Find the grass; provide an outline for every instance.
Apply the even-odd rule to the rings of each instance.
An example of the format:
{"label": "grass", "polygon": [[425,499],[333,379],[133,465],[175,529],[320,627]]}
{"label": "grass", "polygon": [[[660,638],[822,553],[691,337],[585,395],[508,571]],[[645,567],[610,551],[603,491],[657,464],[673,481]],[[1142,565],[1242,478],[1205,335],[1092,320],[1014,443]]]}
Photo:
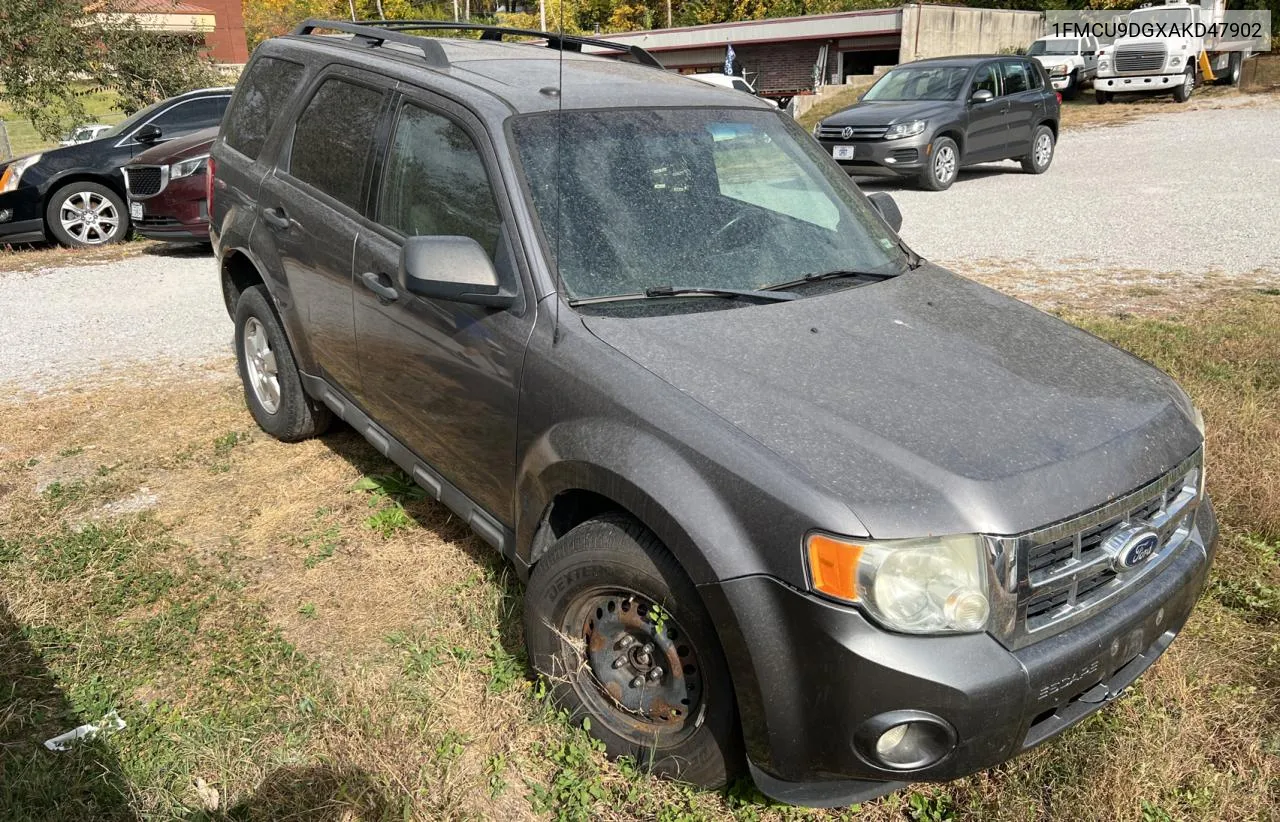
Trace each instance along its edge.
{"label": "grass", "polygon": [[861,95],[871,87],[873,80],[864,83],[852,84],[846,88],[833,94],[814,106],[796,120],[806,131],[810,131],[819,121],[837,112],[856,104]]}
{"label": "grass", "polygon": [[[1208,423],[1209,485],[1224,526],[1210,588],[1178,641],[1126,696],[1065,736],[995,769],[948,785],[915,787],[854,810],[812,812],[773,806],[744,781],[721,793],[650,780],[637,762],[606,762],[598,745],[545,704],[545,690],[528,678],[520,622],[522,589],[488,548],[348,429],[292,446],[256,434],[230,371],[198,383],[145,380],[0,404],[0,819],[162,819],[209,820],[320,818],[357,820],[467,818],[636,819],[1089,820],[1273,819],[1280,804],[1280,348],[1278,295],[1233,292],[1171,313],[1151,317],[1066,308],[1069,319],[1157,364],[1177,378],[1204,411]],[[115,709],[129,726],[60,755],[42,749],[43,740]],[[115,517],[104,506],[146,486],[159,501],[148,511]],[[377,529],[368,520],[381,511],[399,511],[395,528]]]}
{"label": "grass", "polygon": [[[8,134],[12,156],[18,156],[57,146],[58,139],[49,140],[38,134],[29,121],[16,114],[10,104],[4,100],[4,95],[0,93],[0,118]],[[80,98],[86,110],[86,123],[100,123],[113,124],[124,119],[126,115],[116,109],[117,97],[114,92],[98,90],[85,86],[80,89]],[[0,142],[0,150],[4,146]]]}

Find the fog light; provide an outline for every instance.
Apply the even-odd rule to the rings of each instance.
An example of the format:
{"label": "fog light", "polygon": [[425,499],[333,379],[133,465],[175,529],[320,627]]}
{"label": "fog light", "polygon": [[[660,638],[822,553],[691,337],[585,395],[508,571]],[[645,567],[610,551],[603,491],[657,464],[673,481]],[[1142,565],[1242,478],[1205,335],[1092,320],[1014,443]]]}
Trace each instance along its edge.
{"label": "fog light", "polygon": [[0,211],[0,223],[8,222],[12,219],[13,213],[12,209],[4,209]]}
{"label": "fog light", "polygon": [[950,724],[938,717],[926,712],[911,710],[900,710],[878,715],[865,722],[855,734],[854,747],[861,757],[877,768],[896,771],[915,771],[935,765],[946,757],[956,745],[956,734]]}

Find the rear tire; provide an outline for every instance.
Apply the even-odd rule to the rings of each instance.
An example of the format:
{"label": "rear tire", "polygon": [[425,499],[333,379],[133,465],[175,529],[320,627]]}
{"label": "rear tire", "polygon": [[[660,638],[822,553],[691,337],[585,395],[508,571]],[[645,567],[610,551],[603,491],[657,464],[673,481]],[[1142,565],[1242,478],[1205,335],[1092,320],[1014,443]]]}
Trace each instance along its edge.
{"label": "rear tire", "polygon": [[1184,74],[1183,83],[1174,89],[1173,96],[1174,100],[1179,103],[1186,103],[1193,95],[1196,82],[1196,75],[1193,67],[1188,67]]}
{"label": "rear tire", "polygon": [[569,712],[572,723],[587,725],[590,734],[603,742],[610,757],[629,757],[655,773],[708,788],[722,788],[740,772],[742,760],[735,699],[725,660],[709,617],[694,586],[654,534],[629,516],[609,513],[583,523],[563,536],[534,568],[525,596],[524,627],[530,662],[550,683],[553,701]]}
{"label": "rear tire", "polygon": [[235,350],[247,406],[258,425],[274,438],[286,442],[297,442],[323,433],[331,423],[332,415],[328,407],[308,397],[303,388],[299,371],[281,323],[272,305],[265,286],[257,285],[244,290],[239,297],[235,311]]}
{"label": "rear tire", "polygon": [[1220,85],[1238,86],[1241,81],[1243,57],[1240,52],[1231,52],[1229,56],[1229,63],[1227,71],[1225,75],[1217,79],[1216,83]]}
{"label": "rear tire", "polygon": [[1047,125],[1040,125],[1034,130],[1029,153],[1021,159],[1021,165],[1024,172],[1032,174],[1042,174],[1048,169],[1052,161],[1056,142],[1052,131]]}
{"label": "rear tire", "polygon": [[960,166],[960,152],[956,143],[950,137],[938,137],[932,143],[932,150],[928,157],[928,161],[921,171],[918,179],[921,186],[927,190],[940,191],[948,189],[955,182]]}
{"label": "rear tire", "polygon": [[71,248],[95,247],[120,241],[128,235],[130,224],[127,207],[122,197],[105,185],[87,181],[70,183],[57,189],[48,200],[45,213],[46,223],[53,238],[61,245]]}

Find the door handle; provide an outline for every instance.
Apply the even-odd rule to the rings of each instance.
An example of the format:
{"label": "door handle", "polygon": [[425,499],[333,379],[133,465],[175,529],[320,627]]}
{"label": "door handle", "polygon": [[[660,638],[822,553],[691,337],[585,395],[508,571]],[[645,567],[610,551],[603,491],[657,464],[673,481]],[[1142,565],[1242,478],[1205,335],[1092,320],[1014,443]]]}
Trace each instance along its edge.
{"label": "door handle", "polygon": [[1009,103],[1005,103],[1000,110],[999,113],[1004,114],[1008,113],[1011,107]]}
{"label": "door handle", "polygon": [[360,275],[364,285],[384,300],[391,301],[398,299],[398,293],[396,289],[390,285],[384,284],[383,279],[391,279],[385,275],[373,272],[365,272]]}
{"label": "door handle", "polygon": [[262,211],[263,220],[271,227],[278,230],[285,230],[289,228],[292,222],[286,215],[283,209],[275,208],[269,208]]}

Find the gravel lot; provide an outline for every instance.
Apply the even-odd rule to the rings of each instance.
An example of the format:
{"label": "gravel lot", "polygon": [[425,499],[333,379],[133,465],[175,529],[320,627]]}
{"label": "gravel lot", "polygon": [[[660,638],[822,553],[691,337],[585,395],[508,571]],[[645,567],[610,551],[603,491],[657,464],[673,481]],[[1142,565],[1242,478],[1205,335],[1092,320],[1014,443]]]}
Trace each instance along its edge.
{"label": "gravel lot", "polygon": [[91,377],[112,377],[112,372],[139,365],[176,366],[200,363],[231,352],[232,325],[225,311],[212,255],[206,251],[176,247],[109,263],[0,274],[0,384],[15,382],[19,390],[39,391]]}
{"label": "gravel lot", "polygon": [[1223,100],[1228,107],[1161,115],[1122,126],[1071,130],[1062,135],[1052,167],[1041,176],[1025,175],[1014,162],[991,164],[964,171],[950,190],[936,194],[893,183],[861,181],[865,190],[886,190],[896,198],[904,215],[903,236],[921,255],[963,269],[976,260],[1024,261],[1043,268],[1095,266],[1170,272],[1250,273],[1263,268],[1280,273],[1280,106],[1280,98],[1254,96]]}
{"label": "gravel lot", "polygon": [[[904,236],[923,255],[1021,296],[1041,300],[1046,290],[1085,296],[1098,281],[1183,283],[1228,282],[1237,277],[1280,286],[1280,132],[1280,98],[1241,98],[1220,109],[1181,112],[1114,127],[1071,130],[1063,136],[1053,167],[1043,176],[1026,175],[1010,162],[964,172],[951,190],[935,194],[884,182],[866,182],[864,188],[891,191],[904,212]],[[230,365],[232,326],[224,311],[212,256],[189,247],[160,247],[113,262],[0,273],[0,391],[44,391],[65,384],[116,377],[139,365],[223,369]]]}

